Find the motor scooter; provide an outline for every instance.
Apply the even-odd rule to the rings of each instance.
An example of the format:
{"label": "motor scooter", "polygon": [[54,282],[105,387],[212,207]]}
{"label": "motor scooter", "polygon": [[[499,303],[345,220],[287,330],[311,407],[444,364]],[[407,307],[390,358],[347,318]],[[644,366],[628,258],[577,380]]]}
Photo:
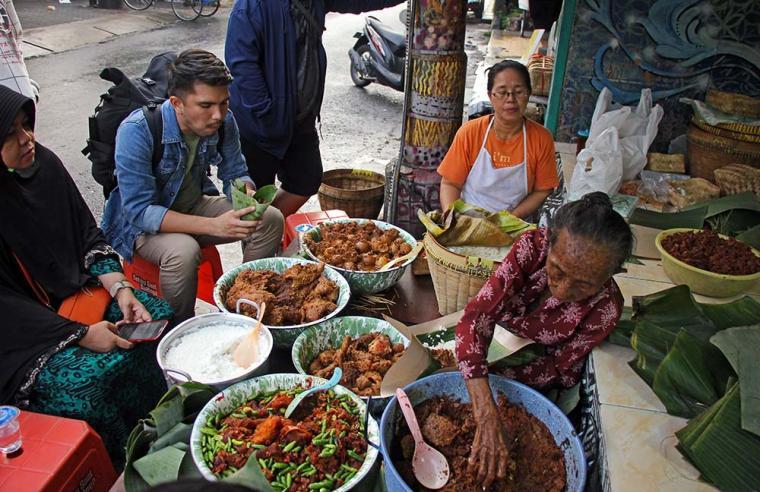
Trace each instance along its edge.
{"label": "motor scooter", "polygon": [[[404,91],[404,73],[406,49],[406,36],[392,29],[375,17],[369,15],[365,20],[365,25],[362,32],[357,32],[353,37],[358,39],[355,44],[348,52],[351,61],[350,72],[351,78],[354,84],[359,87],[365,87],[371,83],[376,82],[399,91]],[[402,18],[406,17],[402,13]]]}

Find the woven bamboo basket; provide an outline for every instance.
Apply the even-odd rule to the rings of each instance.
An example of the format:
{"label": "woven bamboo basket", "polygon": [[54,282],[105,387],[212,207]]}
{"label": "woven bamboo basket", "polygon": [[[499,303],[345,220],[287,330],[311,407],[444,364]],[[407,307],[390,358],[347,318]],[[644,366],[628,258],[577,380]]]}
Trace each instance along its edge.
{"label": "woven bamboo basket", "polygon": [[[748,125],[735,126],[731,128],[724,126],[713,126],[703,120],[696,115],[692,117],[691,123],[707,133],[727,138],[754,143],[760,143],[760,127],[751,127]],[[740,130],[736,128],[742,128]]]}
{"label": "woven bamboo basket", "polygon": [[318,194],[318,199],[322,210],[343,210],[350,218],[358,218],[377,219],[383,204],[384,195],[385,179],[383,175],[372,171],[359,169],[337,169],[324,172],[321,185]]}
{"label": "woven bamboo basket", "polygon": [[748,191],[754,192],[760,199],[760,169],[741,164],[730,164],[714,170],[716,184],[721,188],[722,195],[730,195],[737,194]]}
{"label": "woven bamboo basket", "polygon": [[439,312],[443,315],[449,314],[464,309],[469,300],[476,295],[489,277],[499,266],[500,262],[456,254],[443,247],[430,233],[424,235],[423,242],[438,304]]}
{"label": "woven bamboo basket", "polygon": [[529,72],[533,95],[542,96],[548,96],[551,84],[552,75],[554,66],[554,58],[549,56],[533,55],[528,63],[527,67]]}
{"label": "woven bamboo basket", "polygon": [[745,142],[706,132],[694,125],[690,125],[687,131],[687,153],[689,165],[689,173],[694,177],[700,177],[715,183],[714,170],[731,163],[745,164],[756,168],[760,163],[760,143]]}

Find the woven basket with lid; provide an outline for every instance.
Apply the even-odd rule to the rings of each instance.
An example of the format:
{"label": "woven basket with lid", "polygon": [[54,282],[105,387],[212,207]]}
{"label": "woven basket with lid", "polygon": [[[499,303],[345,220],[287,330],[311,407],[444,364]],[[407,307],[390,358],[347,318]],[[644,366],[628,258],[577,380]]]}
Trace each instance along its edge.
{"label": "woven basket with lid", "polygon": [[440,313],[444,315],[464,309],[469,300],[476,295],[492,273],[502,263],[481,258],[456,254],[442,246],[430,233],[424,235],[423,241]]}
{"label": "woven basket with lid", "polygon": [[337,169],[324,172],[321,185],[318,194],[318,199],[322,210],[343,210],[350,218],[358,218],[377,219],[383,204],[385,184],[385,179],[383,175],[372,171],[360,169]]}
{"label": "woven basket with lid", "polygon": [[539,55],[533,55],[527,65],[532,89],[532,94],[539,96],[548,96],[551,84],[554,65],[554,57]]}
{"label": "woven basket with lid", "polygon": [[705,131],[693,124],[687,129],[687,153],[689,165],[689,173],[694,177],[700,177],[715,182],[714,170],[732,163],[745,164],[754,167],[760,166],[760,143],[749,142],[726,137]]}

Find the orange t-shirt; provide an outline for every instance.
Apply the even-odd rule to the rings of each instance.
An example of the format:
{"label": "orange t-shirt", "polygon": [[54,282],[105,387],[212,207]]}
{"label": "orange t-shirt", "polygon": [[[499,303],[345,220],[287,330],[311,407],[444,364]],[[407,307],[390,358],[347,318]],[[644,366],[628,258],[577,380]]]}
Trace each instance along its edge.
{"label": "orange t-shirt", "polygon": [[[437,170],[438,174],[456,184],[463,185],[475,163],[491,118],[487,115],[465,123],[457,132],[451,146]],[[551,190],[559,185],[556,167],[555,148],[551,133],[544,126],[525,118],[527,142],[527,168],[528,192]],[[505,168],[522,163],[524,154],[522,131],[509,140],[499,140],[492,127],[486,142],[486,148],[491,157],[494,168]]]}

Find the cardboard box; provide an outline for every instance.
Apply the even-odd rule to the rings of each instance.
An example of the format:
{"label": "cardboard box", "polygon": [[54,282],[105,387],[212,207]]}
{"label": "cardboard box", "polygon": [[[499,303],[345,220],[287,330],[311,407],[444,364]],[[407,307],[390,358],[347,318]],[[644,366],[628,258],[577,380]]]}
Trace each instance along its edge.
{"label": "cardboard box", "polygon": [[653,259],[659,259],[662,257],[656,247],[655,240],[656,236],[663,230],[634,224],[631,224],[631,228],[634,234],[635,239],[633,255],[639,257]]}

